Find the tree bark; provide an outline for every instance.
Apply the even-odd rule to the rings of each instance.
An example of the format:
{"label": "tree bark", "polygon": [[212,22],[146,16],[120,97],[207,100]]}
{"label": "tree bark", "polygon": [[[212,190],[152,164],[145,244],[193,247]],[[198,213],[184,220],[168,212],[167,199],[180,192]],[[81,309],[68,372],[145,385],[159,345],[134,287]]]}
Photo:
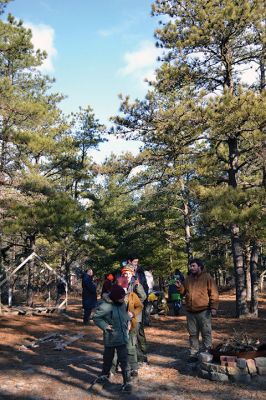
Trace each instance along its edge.
{"label": "tree bark", "polygon": [[258,275],[257,277],[258,271],[258,265],[260,250],[260,245],[255,240],[255,242],[252,247],[250,264],[251,280],[251,295],[250,312],[254,315],[252,316],[258,317]]}
{"label": "tree bark", "polygon": [[[27,296],[26,305],[32,307],[33,305],[33,277],[34,263],[35,263],[34,259],[31,259],[28,264],[28,273],[27,292]],[[33,235],[29,237],[29,245],[30,253],[34,252],[35,250],[35,235]]]}
{"label": "tree bark", "polygon": [[233,256],[235,276],[236,292],[236,315],[238,318],[248,315],[248,308],[246,296],[245,278],[244,267],[244,260],[242,246],[239,235],[239,228],[236,224],[232,224],[231,229],[231,239]]}
{"label": "tree bark", "polygon": [[251,260],[251,251],[250,246],[246,246],[245,249],[244,266],[245,274],[246,290],[247,302],[250,302],[251,300],[251,272],[250,268]]}
{"label": "tree bark", "polygon": [[185,235],[186,251],[188,264],[188,268],[189,268],[189,264],[192,257],[193,257],[193,253],[191,239],[190,218],[189,196],[188,190],[185,186],[185,184],[183,178],[180,179],[182,198],[183,196],[183,209],[184,227]]}

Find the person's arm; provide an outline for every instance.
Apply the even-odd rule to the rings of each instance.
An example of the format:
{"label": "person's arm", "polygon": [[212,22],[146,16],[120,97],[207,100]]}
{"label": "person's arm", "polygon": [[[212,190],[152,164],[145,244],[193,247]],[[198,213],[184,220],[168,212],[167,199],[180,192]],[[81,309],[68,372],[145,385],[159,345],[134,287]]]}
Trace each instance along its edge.
{"label": "person's arm", "polygon": [[217,311],[219,303],[219,295],[217,286],[213,278],[210,276],[207,283],[208,287],[209,303],[209,304],[211,311],[212,316],[214,316],[214,318],[217,314]]}
{"label": "person's arm", "polygon": [[186,294],[186,290],[185,281],[183,285],[180,280],[177,280],[175,284],[176,287],[178,292],[182,295],[185,295]]}
{"label": "person's arm", "polygon": [[105,306],[107,305],[103,303],[99,305],[99,306],[96,310],[96,311],[93,317],[93,320],[95,324],[96,325],[101,329],[104,331],[113,329],[111,325],[107,323],[106,319],[109,313],[109,309]]}
{"label": "person's arm", "polygon": [[134,285],[134,290],[137,295],[141,301],[142,303],[146,300],[147,296],[143,287],[141,284],[142,283],[136,283],[135,287]]}
{"label": "person's arm", "polygon": [[134,293],[135,297],[134,295],[134,317],[138,316],[141,312],[143,308],[143,305],[141,301],[138,296]]}

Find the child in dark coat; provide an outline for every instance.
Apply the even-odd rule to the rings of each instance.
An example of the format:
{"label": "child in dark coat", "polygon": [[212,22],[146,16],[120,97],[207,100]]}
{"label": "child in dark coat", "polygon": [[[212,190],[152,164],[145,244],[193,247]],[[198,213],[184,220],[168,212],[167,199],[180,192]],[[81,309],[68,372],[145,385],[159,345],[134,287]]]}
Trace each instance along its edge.
{"label": "child in dark coat", "polygon": [[113,359],[116,350],[119,363],[121,367],[123,379],[123,384],[120,390],[127,392],[131,392],[131,386],[129,383],[128,360],[128,352],[127,348],[128,340],[128,323],[130,319],[124,299],[125,297],[125,290],[120,286],[114,284],[109,295],[104,296],[103,300],[96,310],[93,320],[96,325],[103,331],[104,339],[104,343],[103,366],[101,375],[97,378],[96,382],[102,383],[106,383],[109,377]]}

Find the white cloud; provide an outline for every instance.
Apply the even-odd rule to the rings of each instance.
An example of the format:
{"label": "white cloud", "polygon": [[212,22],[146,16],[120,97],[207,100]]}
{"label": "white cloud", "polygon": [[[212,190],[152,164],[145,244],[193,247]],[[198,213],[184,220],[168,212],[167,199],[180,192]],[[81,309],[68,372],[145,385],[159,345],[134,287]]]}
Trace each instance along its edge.
{"label": "white cloud", "polygon": [[32,33],[32,42],[36,50],[39,49],[43,51],[45,50],[47,54],[47,57],[39,68],[43,72],[54,72],[53,58],[57,55],[57,51],[54,45],[54,39],[55,33],[54,29],[50,26],[42,24],[37,25],[30,23],[25,23],[25,27],[31,29]]}
{"label": "white cloud", "polygon": [[[133,26],[143,18],[143,14],[138,14],[140,15],[132,16],[134,15],[129,16],[127,15],[123,22],[121,24],[112,26],[110,28],[102,29],[98,30],[98,35],[104,38],[105,38],[116,35],[124,35],[129,36],[128,33],[129,29]],[[145,13],[145,17],[146,19],[146,15]]]}
{"label": "white cloud", "polygon": [[241,82],[245,84],[250,85],[254,84],[258,78],[258,72],[257,74],[258,66],[253,62],[251,62],[236,69],[241,73]]}
{"label": "white cloud", "polygon": [[157,58],[162,52],[162,50],[155,47],[154,42],[148,41],[142,41],[138,49],[135,51],[125,53],[124,56],[125,66],[119,70],[119,74],[123,76],[132,76],[143,79],[147,78],[149,79],[154,78],[154,71],[156,67]]}

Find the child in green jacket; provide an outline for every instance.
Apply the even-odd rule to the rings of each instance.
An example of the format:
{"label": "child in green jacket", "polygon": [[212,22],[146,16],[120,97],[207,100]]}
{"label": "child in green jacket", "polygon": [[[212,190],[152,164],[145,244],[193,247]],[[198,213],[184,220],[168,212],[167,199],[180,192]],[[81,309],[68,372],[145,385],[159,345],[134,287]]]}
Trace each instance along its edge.
{"label": "child in green jacket", "polygon": [[115,352],[116,349],[117,353],[118,361],[121,367],[123,378],[123,384],[121,388],[122,391],[131,392],[131,385],[129,385],[128,358],[127,343],[128,345],[128,323],[130,319],[124,299],[125,297],[125,290],[120,286],[115,284],[112,287],[110,294],[104,297],[101,303],[98,307],[93,318],[95,324],[103,331],[104,341],[103,368],[100,376],[95,381],[99,383],[106,383],[109,377]]}

